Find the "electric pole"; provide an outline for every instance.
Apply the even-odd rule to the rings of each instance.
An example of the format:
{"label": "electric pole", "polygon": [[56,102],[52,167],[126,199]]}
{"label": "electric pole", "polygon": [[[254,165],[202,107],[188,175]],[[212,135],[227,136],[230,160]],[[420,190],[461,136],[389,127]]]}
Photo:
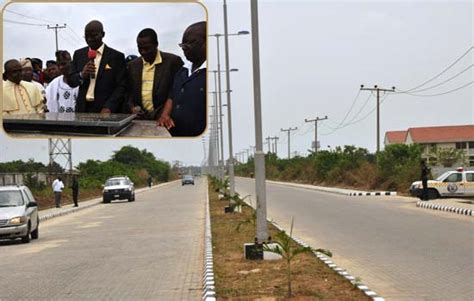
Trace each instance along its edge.
{"label": "electric pole", "polygon": [[271,151],[270,144],[271,137],[270,136],[265,138],[267,142],[268,149],[268,153],[272,152]]}
{"label": "electric pole", "polygon": [[376,130],[377,134],[377,140],[376,138],[377,144],[377,154],[380,150],[380,91],[385,92],[395,92],[395,87],[392,87],[392,89],[386,89],[380,88],[376,85],[372,88],[364,88],[364,84],[363,86],[362,84],[360,90],[372,91],[376,91],[377,93],[377,118],[376,116],[377,128]]}
{"label": "electric pole", "polygon": [[313,119],[309,120],[305,118],[305,121],[306,123],[310,122],[314,122],[315,124],[315,136],[314,153],[316,156],[318,146],[317,145],[318,142],[317,137],[317,127],[318,121],[320,121],[328,119],[328,117],[326,116],[323,118],[315,117],[317,118]]}
{"label": "electric pole", "polygon": [[274,140],[274,145],[273,143],[274,147],[274,152],[277,157],[277,142],[279,138],[278,136],[275,136],[270,139]]}
{"label": "electric pole", "polygon": [[293,128],[289,127],[291,128],[285,129],[281,129],[282,132],[288,132],[288,159],[290,159],[290,132],[298,129],[297,127]]}
{"label": "electric pole", "polygon": [[47,25],[47,29],[54,29],[55,31],[55,37],[56,47],[56,51],[60,50],[59,49],[58,46],[58,29],[61,29],[66,28],[66,24],[65,24],[61,26],[60,26],[57,24],[54,26]]}

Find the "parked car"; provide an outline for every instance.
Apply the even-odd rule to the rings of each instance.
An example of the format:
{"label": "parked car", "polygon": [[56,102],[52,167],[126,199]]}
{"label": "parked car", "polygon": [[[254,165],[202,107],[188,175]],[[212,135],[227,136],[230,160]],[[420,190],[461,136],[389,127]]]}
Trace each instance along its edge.
{"label": "parked car", "polygon": [[25,185],[17,185],[13,186],[0,186],[0,239],[12,239],[21,238],[22,242],[29,243],[30,239],[37,239],[39,236],[39,227],[38,206],[30,190]]}
{"label": "parked car", "polygon": [[[434,180],[428,180],[428,199],[433,199],[441,197],[463,197],[474,196],[474,171],[467,171],[460,167],[452,171],[447,171]],[[412,183],[409,190],[412,196],[421,197],[422,193],[422,181],[417,181]]]}
{"label": "parked car", "polygon": [[194,185],[194,179],[192,175],[186,175],[182,177],[182,186],[187,185],[185,184],[190,184]]}
{"label": "parked car", "polygon": [[103,203],[109,203],[113,200],[119,200],[126,199],[130,202],[135,201],[135,193],[134,184],[128,177],[124,176],[117,176],[108,179],[105,183],[103,190]]}

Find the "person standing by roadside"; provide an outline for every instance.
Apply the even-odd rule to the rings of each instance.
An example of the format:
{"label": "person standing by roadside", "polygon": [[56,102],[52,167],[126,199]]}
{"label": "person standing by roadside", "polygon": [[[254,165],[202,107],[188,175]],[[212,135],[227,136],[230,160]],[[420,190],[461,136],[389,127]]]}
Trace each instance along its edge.
{"label": "person standing by roadside", "polygon": [[62,190],[64,189],[64,185],[62,181],[61,177],[57,177],[57,179],[53,181],[52,186],[54,194],[56,208],[60,208],[62,206],[60,206]]}
{"label": "person standing by roadside", "polygon": [[74,205],[74,207],[78,207],[78,199],[79,187],[79,183],[76,176],[73,176],[71,188],[72,188],[72,194]]}
{"label": "person standing by roadside", "polygon": [[426,163],[424,159],[422,160],[421,161],[421,171],[422,189],[422,193],[421,200],[423,201],[427,201],[428,199],[428,179],[429,169],[426,165]]}
{"label": "person standing by roadside", "polygon": [[149,176],[147,182],[148,180],[148,185],[150,189],[152,185],[152,178],[153,177]]}

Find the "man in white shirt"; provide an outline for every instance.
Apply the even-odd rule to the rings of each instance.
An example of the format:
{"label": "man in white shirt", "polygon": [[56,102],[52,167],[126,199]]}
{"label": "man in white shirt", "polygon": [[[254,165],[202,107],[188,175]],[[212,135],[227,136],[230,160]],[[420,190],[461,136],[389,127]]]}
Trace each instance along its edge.
{"label": "man in white shirt", "polygon": [[63,188],[64,190],[64,185],[62,181],[61,177],[56,177],[58,178],[54,180],[52,184],[52,186],[55,198],[55,202],[56,208],[60,208],[61,195]]}
{"label": "man in white shirt", "polygon": [[78,96],[79,87],[71,88],[67,83],[69,75],[69,71],[71,62],[71,58],[70,53],[64,50],[56,51],[57,64],[60,70],[62,75],[52,80],[46,89],[47,107],[49,112],[62,113],[70,113],[75,112],[76,101]]}

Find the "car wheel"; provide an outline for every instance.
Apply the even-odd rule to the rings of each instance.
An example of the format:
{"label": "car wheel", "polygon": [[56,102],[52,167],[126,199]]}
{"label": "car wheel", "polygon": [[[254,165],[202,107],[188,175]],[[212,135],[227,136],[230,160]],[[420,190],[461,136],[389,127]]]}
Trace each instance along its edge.
{"label": "car wheel", "polygon": [[39,222],[36,228],[32,233],[31,231],[31,238],[34,239],[38,239],[39,237]]}
{"label": "car wheel", "polygon": [[438,198],[439,196],[438,192],[436,191],[438,190],[433,189],[429,189],[428,192],[428,200],[432,200]]}
{"label": "car wheel", "polygon": [[27,231],[26,235],[21,238],[22,242],[25,243],[29,243],[30,241],[30,233],[31,225],[32,224],[28,223]]}
{"label": "car wheel", "polygon": [[109,200],[105,198],[103,199],[103,203],[110,203],[110,200]]}

